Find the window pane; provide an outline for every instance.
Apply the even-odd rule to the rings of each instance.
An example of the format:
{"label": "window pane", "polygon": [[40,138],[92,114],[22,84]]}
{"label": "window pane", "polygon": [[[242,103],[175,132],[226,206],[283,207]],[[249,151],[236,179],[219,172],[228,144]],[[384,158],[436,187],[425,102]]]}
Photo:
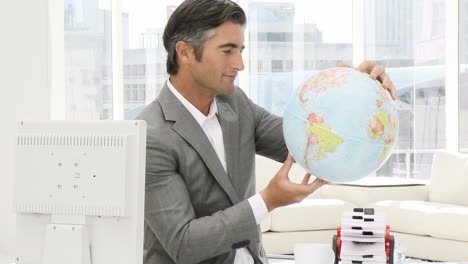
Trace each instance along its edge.
{"label": "window pane", "polygon": [[377,61],[385,67],[397,89],[398,97],[396,104],[399,109],[399,135],[397,149],[386,165],[377,172],[377,176],[396,176],[429,179],[430,173],[431,155],[434,149],[445,148],[445,1],[435,0],[365,0],[365,20],[366,30],[365,49],[366,59]]}
{"label": "window pane", "polygon": [[298,87],[315,71],[336,66],[341,62],[352,64],[352,1],[344,0],[330,0],[326,1],[310,0],[301,0],[286,2],[280,2],[253,0],[249,2],[248,22],[249,26],[250,70],[249,76],[250,80],[250,96],[255,102],[276,115],[282,116],[286,102],[291,92]]}
{"label": "window pane", "polygon": [[[166,72],[166,54],[162,40],[162,36],[167,20],[174,10],[182,1],[180,0],[160,0],[156,1],[146,0],[123,0],[123,47],[124,87],[125,91],[124,106],[124,119],[134,119],[145,105],[154,100],[157,96],[168,76]],[[128,88],[128,97],[127,94],[127,86]]]}
{"label": "window pane", "polygon": [[[435,0],[430,1],[424,0],[416,0],[415,6],[418,16],[415,17],[415,23],[419,24],[422,32],[419,39],[415,39],[415,56],[414,69],[415,77],[414,90],[415,94],[414,109],[414,149],[437,149],[444,148],[446,143],[445,132],[445,1]],[[436,24],[440,26],[433,26]]]}
{"label": "window pane", "polygon": [[460,147],[460,151],[463,152],[468,153],[468,0],[460,0],[459,13],[460,11],[459,22],[459,28],[460,26],[459,35],[460,40],[459,49],[460,50],[459,57],[460,64],[459,89],[459,121]]}
{"label": "window pane", "polygon": [[66,99],[66,119],[77,120],[112,119],[112,71],[111,42],[111,21],[110,0],[91,1],[81,0],[64,0],[64,33],[65,77]]}

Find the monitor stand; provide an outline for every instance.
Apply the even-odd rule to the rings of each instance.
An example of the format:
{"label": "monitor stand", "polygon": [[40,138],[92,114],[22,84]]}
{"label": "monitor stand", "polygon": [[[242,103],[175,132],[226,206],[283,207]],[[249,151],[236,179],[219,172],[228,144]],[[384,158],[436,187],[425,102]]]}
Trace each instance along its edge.
{"label": "monitor stand", "polygon": [[68,216],[52,215],[51,219],[51,223],[47,225],[45,239],[42,263],[53,264],[61,264],[65,263],[70,264],[91,264],[89,233],[86,224],[86,216]]}

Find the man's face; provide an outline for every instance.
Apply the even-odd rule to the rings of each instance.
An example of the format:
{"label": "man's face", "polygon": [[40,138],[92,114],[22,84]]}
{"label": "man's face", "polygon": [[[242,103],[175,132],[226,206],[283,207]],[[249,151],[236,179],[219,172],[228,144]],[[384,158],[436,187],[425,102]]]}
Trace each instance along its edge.
{"label": "man's face", "polygon": [[232,22],[228,21],[215,28],[215,35],[204,43],[201,60],[197,62],[194,57],[190,64],[191,75],[196,84],[205,92],[215,95],[232,93],[234,89],[234,82],[238,71],[242,71],[244,67],[242,56],[242,51],[244,48],[244,30],[242,26]]}

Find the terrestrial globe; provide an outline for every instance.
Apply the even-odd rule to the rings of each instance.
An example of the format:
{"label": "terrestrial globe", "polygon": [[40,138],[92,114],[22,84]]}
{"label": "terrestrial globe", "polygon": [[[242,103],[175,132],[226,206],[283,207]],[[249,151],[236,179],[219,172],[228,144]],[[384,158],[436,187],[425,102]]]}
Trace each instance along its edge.
{"label": "terrestrial globe", "polygon": [[314,176],[330,182],[350,182],[369,175],[383,165],[391,154],[397,140],[398,128],[398,113],[388,91],[384,89],[378,81],[372,79],[369,75],[347,67],[336,67],[321,71],[313,75],[300,87],[293,93],[286,107],[283,120],[283,128],[286,144],[295,161]]}

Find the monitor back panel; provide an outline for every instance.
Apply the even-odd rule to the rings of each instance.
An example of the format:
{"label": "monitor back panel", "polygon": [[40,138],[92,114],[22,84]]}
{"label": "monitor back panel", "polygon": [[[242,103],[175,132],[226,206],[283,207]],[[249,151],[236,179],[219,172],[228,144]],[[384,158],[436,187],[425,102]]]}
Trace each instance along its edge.
{"label": "monitor back panel", "polygon": [[84,223],[89,231],[92,264],[117,263],[141,263],[143,251],[144,191],[146,125],[144,121],[37,121],[19,123],[15,159],[15,190],[14,205],[17,215],[17,250],[20,263],[41,263],[46,227],[51,224],[59,224],[56,219],[65,219],[66,224],[73,224],[73,219],[85,219]]}

